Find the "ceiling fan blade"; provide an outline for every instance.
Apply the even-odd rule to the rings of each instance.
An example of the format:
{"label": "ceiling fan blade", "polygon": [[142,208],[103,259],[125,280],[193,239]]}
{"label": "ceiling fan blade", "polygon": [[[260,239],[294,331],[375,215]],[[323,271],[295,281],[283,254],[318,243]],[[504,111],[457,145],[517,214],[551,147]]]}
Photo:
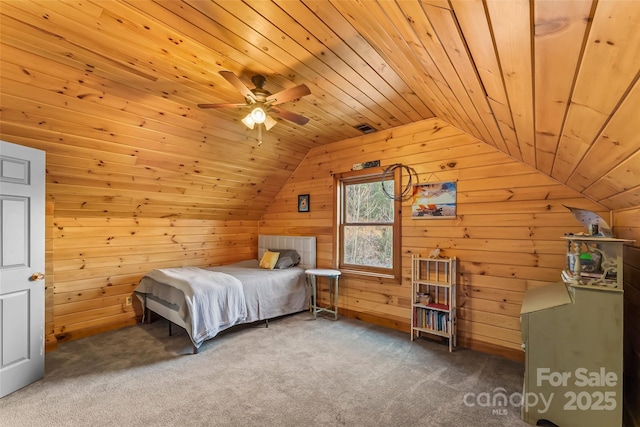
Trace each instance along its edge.
{"label": "ceiling fan blade", "polygon": [[247,107],[247,104],[222,103],[212,104],[208,104],[204,103],[206,104],[198,104],[196,105],[200,108],[240,108]]}
{"label": "ceiling fan blade", "polygon": [[303,125],[309,122],[308,118],[290,111],[278,108],[272,107],[268,110],[277,116],[297,124]]}
{"label": "ceiling fan blade", "polygon": [[248,100],[252,103],[256,102],[257,100],[255,96],[251,91],[233,72],[229,71],[223,71],[218,72],[224,78],[235,88],[242,94],[244,98]]}
{"label": "ceiling fan blade", "polygon": [[266,102],[272,105],[276,105],[287,102],[292,100],[299,99],[311,93],[310,89],[306,85],[302,84],[292,88],[286,89],[275,94],[269,95],[266,100]]}

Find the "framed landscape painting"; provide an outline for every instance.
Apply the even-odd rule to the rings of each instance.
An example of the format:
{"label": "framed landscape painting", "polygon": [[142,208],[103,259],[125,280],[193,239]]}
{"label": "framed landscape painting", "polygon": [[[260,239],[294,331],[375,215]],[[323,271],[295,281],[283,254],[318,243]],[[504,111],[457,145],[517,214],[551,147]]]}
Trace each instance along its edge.
{"label": "framed landscape painting", "polygon": [[413,186],[412,209],[411,214],[412,218],[456,218],[456,204],[457,182],[439,182],[437,183],[431,183],[417,184]]}

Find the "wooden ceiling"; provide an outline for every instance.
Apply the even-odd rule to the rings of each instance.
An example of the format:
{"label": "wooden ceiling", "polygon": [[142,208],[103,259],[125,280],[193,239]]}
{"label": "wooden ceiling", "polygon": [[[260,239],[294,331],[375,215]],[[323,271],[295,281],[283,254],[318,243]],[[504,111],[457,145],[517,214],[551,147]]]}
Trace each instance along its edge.
{"label": "wooden ceiling", "polygon": [[[378,131],[436,116],[613,210],[640,205],[640,1],[405,0],[391,1],[141,1],[5,1],[0,2],[1,60],[1,138],[48,151],[48,193],[67,214],[109,211],[117,215],[181,215],[185,217],[258,218],[306,154],[313,147],[362,135],[354,126],[366,123]],[[262,74],[267,77],[266,89],[273,93],[305,83],[312,94],[281,106],[311,119],[304,127],[282,120],[257,143],[255,134],[240,123],[247,110],[231,109],[201,110],[197,103],[243,103],[243,97],[217,72],[231,70],[251,88],[251,75]]]}

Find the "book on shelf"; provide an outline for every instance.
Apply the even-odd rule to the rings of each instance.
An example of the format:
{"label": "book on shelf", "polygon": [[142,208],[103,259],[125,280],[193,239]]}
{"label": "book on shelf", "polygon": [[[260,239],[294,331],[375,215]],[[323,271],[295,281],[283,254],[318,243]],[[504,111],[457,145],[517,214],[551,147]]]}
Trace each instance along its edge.
{"label": "book on shelf", "polygon": [[414,327],[442,332],[449,333],[449,322],[448,313],[425,309],[415,308],[414,317]]}

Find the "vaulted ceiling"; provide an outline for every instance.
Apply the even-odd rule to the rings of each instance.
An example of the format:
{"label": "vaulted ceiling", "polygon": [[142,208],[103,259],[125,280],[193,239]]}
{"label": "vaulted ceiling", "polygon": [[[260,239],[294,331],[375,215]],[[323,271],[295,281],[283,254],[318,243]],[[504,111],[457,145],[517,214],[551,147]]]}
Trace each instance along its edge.
{"label": "vaulted ceiling", "polygon": [[[218,211],[257,219],[310,148],[363,134],[355,127],[364,123],[379,131],[436,116],[613,210],[640,205],[640,1],[455,0],[337,1],[246,0],[242,1],[84,1],[5,1],[0,2],[1,60],[1,139],[48,150],[48,188],[63,192],[80,181],[85,188],[95,185],[96,195],[77,199],[100,210],[102,203],[130,200],[142,215],[150,197],[160,199],[154,210],[173,215],[182,202],[189,206],[180,213]],[[198,103],[243,103],[243,96],[218,72],[230,70],[252,89],[251,77],[257,73],[267,77],[266,89],[274,93],[305,83],[312,93],[281,107],[311,119],[305,126],[282,120],[262,137],[265,143],[258,145],[256,131],[249,131],[240,121],[248,111],[240,109],[199,109]]]}

